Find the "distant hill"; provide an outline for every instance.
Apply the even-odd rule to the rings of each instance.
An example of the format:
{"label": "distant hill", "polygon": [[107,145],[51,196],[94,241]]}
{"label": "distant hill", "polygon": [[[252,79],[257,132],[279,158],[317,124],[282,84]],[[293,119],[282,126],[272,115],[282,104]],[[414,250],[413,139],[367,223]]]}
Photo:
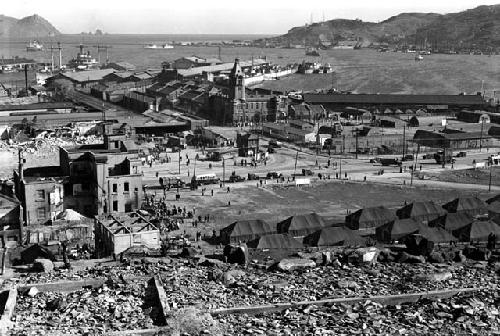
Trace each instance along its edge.
{"label": "distant hill", "polygon": [[52,24],[42,17],[36,14],[18,20],[18,19],[10,17],[4,15],[0,15],[0,37],[9,38],[30,38],[45,37],[51,35],[59,35],[60,33]]}
{"label": "distant hill", "polygon": [[433,22],[426,26],[419,28],[416,33],[417,39],[421,40],[426,39],[432,44],[443,45],[448,44],[451,48],[454,46],[459,49],[479,49],[484,50],[500,48],[500,4],[489,6],[483,6],[457,13],[448,14]]}
{"label": "distant hill", "polygon": [[367,46],[373,43],[381,43],[430,46],[434,44],[444,45],[442,43],[454,44],[459,43],[463,46],[477,45],[482,49],[489,47],[493,49],[500,47],[500,4],[491,6],[482,6],[462,12],[442,15],[434,13],[403,13],[392,17],[379,23],[367,22],[360,20],[337,19],[293,28],[283,35],[261,40],[260,41],[269,45],[278,45],[285,46],[290,45],[325,46],[334,45],[340,41],[346,40],[357,41],[359,45]]}

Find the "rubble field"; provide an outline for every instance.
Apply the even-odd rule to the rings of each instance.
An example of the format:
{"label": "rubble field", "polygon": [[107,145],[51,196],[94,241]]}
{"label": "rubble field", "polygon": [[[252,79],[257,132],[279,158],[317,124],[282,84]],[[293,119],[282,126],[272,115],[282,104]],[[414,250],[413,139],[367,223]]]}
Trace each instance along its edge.
{"label": "rubble field", "polygon": [[[380,295],[403,294],[435,290],[484,287],[488,289],[473,295],[460,295],[453,298],[392,307],[369,301],[352,305],[331,305],[288,310],[284,312],[253,315],[214,315],[226,335],[312,335],[393,334],[407,335],[421,334],[467,334],[498,330],[499,324],[498,305],[500,301],[498,294],[499,282],[495,267],[484,262],[472,262],[448,264],[426,264],[378,263],[370,267],[336,263],[329,266],[321,266],[288,272],[266,269],[258,265],[251,265],[247,268],[204,260],[201,264],[192,259],[158,258],[131,259],[130,265],[101,266],[79,271],[62,270],[40,276],[28,274],[6,281],[3,285],[27,286],[31,291],[20,292],[13,319],[15,323],[12,335],[44,335],[53,334],[76,335],[102,335],[115,331],[150,329],[160,325],[158,318],[159,309],[152,296],[147,280],[156,276],[162,280],[170,308],[174,311],[193,308],[202,311],[225,308],[348,297],[366,297]],[[83,288],[70,293],[48,292],[37,292],[31,284],[99,277],[107,278],[106,284],[98,288]],[[434,274],[445,275],[435,278],[426,276]]]}

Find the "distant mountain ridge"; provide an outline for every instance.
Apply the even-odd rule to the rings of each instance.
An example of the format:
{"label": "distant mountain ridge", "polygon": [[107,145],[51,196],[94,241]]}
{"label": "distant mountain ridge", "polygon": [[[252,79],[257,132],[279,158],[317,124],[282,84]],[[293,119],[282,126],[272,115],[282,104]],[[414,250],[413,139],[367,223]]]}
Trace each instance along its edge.
{"label": "distant mountain ridge", "polygon": [[0,14],[0,37],[7,38],[35,38],[61,34],[49,21],[38,15],[34,14],[34,15],[25,17],[21,19],[18,19]]}
{"label": "distant mountain ridge", "polygon": [[303,45],[310,46],[330,46],[344,40],[358,41],[359,45],[365,46],[382,43],[411,45],[454,44],[460,43],[460,47],[490,49],[500,48],[500,4],[490,6],[483,6],[457,13],[446,14],[428,13],[403,13],[389,18],[379,23],[367,22],[360,20],[337,19],[291,28],[285,35],[259,40],[264,44],[268,45],[291,46]]}

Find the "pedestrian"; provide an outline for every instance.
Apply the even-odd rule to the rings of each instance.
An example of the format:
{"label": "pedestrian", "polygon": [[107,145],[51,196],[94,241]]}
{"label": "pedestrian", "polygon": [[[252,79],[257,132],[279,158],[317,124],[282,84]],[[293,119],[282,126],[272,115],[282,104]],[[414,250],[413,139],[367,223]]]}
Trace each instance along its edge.
{"label": "pedestrian", "polygon": [[211,196],[214,196],[214,192],[212,188],[211,192]]}
{"label": "pedestrian", "polygon": [[207,222],[211,221],[210,220],[210,216],[211,215],[207,214]]}
{"label": "pedestrian", "polygon": [[228,185],[227,189],[227,193],[230,193],[230,187]]}

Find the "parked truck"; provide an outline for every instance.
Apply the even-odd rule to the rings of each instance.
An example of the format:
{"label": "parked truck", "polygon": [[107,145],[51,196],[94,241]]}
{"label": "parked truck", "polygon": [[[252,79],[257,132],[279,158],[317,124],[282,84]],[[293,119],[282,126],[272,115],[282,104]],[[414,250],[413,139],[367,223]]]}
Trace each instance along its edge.
{"label": "parked truck", "polygon": [[438,164],[449,163],[454,163],[455,161],[455,160],[452,155],[451,152],[445,153],[442,149],[434,154],[434,159]]}

